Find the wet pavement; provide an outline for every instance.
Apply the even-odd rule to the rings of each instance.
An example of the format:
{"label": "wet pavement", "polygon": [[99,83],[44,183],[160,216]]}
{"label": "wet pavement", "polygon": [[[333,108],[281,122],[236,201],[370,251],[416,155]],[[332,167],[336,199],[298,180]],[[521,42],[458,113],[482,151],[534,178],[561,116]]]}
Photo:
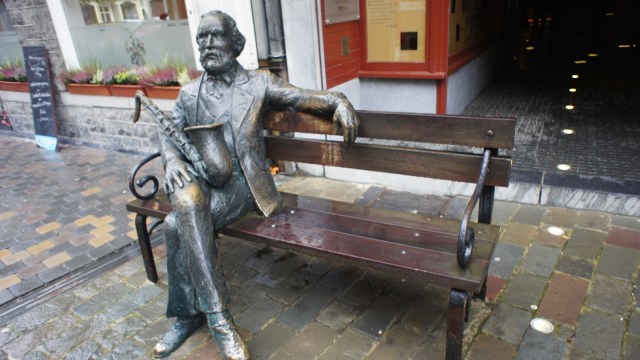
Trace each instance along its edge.
{"label": "wet pavement", "polygon": [[[605,359],[634,359],[640,357],[640,314],[638,274],[640,259],[640,219],[607,213],[497,201],[493,222],[504,226],[490,269],[488,301],[474,300],[465,335],[465,359],[557,359],[572,358]],[[438,286],[268,248],[227,237],[221,239],[223,263],[231,290],[233,313],[255,359],[424,359],[443,358],[447,290]],[[129,167],[143,156],[67,145],[57,155],[37,149],[31,141],[0,136],[2,151],[9,156],[2,166],[0,225],[4,247],[0,250],[0,290],[6,300],[0,310],[78,274],[90,272],[100,261],[94,250],[108,245],[115,255],[134,249],[132,220],[123,207],[129,196],[126,183]],[[150,358],[153,345],[172,322],[164,317],[166,301],[166,261],[163,244],[153,247],[160,274],[160,283],[153,284],[147,281],[139,254],[114,268],[102,267],[93,277],[41,295],[40,300],[3,320],[0,329],[0,359],[77,359],[104,358],[121,359]],[[465,198],[418,195],[376,188],[378,195],[369,205],[447,217],[459,217]],[[374,185],[341,183],[321,178],[278,177],[282,191],[352,202]],[[213,340],[205,329],[198,331],[172,358],[218,358]],[[555,328],[547,335],[532,329],[529,321],[535,317],[549,319]],[[564,233],[554,236],[546,230],[553,225]]]}

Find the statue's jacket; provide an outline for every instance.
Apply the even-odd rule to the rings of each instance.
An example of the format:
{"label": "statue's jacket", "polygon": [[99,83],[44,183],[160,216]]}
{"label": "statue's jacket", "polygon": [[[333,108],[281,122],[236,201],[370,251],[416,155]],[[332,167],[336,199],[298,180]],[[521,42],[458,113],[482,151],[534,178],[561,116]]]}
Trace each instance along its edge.
{"label": "statue's jacket", "polygon": [[[344,95],[336,92],[307,90],[296,87],[277,77],[268,71],[262,70],[246,70],[236,62],[236,74],[233,86],[232,113],[231,123],[235,141],[235,146],[241,168],[257,207],[264,216],[268,216],[278,209],[282,202],[267,164],[262,121],[263,114],[267,109],[280,110],[293,110],[319,114],[331,117],[340,101],[346,101]],[[173,112],[172,121],[179,130],[196,125],[196,114],[201,78],[184,86],[181,90]],[[185,158],[166,135],[161,135],[164,158]]]}

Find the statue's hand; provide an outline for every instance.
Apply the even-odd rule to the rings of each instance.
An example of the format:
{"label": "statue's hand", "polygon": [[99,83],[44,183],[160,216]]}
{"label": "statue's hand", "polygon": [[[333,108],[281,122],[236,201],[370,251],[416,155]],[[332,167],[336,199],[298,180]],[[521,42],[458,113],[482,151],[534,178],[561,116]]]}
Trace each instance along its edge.
{"label": "statue's hand", "polygon": [[194,176],[198,176],[206,182],[210,184],[211,182],[208,173],[207,167],[203,160],[198,160],[193,163],[193,168],[192,168]]}
{"label": "statue's hand", "polygon": [[336,109],[332,119],[338,133],[342,131],[345,144],[350,145],[355,142],[358,132],[359,120],[355,111],[351,104],[346,100],[339,103]]}
{"label": "statue's hand", "polygon": [[192,179],[190,175],[198,176],[197,172],[196,172],[192,166],[185,162],[181,160],[177,159],[167,161],[165,169],[165,181],[164,185],[166,193],[170,193],[174,192],[176,186],[182,188],[186,181],[190,183]]}

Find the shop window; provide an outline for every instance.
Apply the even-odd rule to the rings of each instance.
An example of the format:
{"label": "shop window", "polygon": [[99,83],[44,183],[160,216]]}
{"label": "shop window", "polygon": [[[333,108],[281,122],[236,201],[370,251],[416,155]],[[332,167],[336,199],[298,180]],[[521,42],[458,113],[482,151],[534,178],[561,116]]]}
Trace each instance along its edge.
{"label": "shop window", "polygon": [[158,64],[168,57],[183,62],[190,67],[196,65],[192,44],[184,39],[191,38],[189,30],[185,0],[67,0],[62,2],[79,65],[99,62],[104,67],[115,65],[141,65]]}
{"label": "shop window", "polygon": [[0,50],[1,48],[0,62],[9,61],[13,61],[17,59],[22,59],[22,49],[15,31],[14,30],[13,25],[6,8],[4,0],[0,0]]}

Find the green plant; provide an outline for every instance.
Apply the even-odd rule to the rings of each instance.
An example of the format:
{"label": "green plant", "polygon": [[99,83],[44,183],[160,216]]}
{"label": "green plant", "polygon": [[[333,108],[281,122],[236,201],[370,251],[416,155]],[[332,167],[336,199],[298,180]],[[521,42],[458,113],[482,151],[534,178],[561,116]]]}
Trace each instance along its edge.
{"label": "green plant", "polygon": [[0,81],[19,82],[26,82],[27,80],[26,70],[23,63],[22,59],[17,59],[12,61],[8,59],[0,64]]}
{"label": "green plant", "polygon": [[103,83],[111,85],[113,84],[128,85],[134,85],[138,84],[139,74],[144,72],[142,68],[129,69],[124,66],[115,66],[105,69],[103,72]]}
{"label": "green plant", "polygon": [[175,60],[165,59],[161,65],[155,65],[150,67],[144,74],[140,74],[139,79],[139,84],[146,86],[181,86],[189,82],[198,77],[202,73],[195,69],[187,67],[184,63]]}
{"label": "green plant", "polygon": [[92,63],[84,66],[80,68],[72,69],[67,71],[63,71],[59,76],[60,80],[67,84],[71,83],[80,84],[103,84],[103,72],[99,63]]}

